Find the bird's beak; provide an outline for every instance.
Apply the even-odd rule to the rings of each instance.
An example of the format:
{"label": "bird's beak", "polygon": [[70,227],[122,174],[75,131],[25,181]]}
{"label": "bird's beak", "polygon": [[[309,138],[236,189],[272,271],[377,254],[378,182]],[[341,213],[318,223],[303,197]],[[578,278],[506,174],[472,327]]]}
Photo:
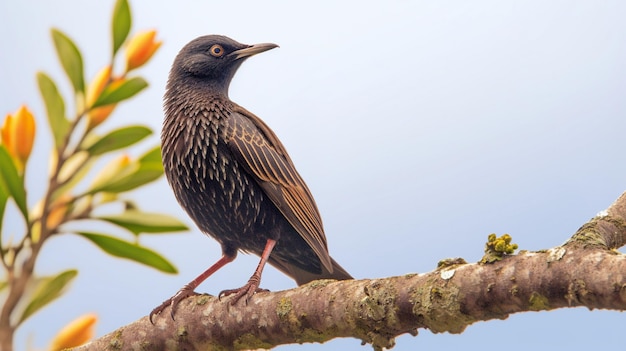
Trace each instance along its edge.
{"label": "bird's beak", "polygon": [[234,56],[235,60],[252,56],[256,54],[264,52],[274,48],[278,47],[278,45],[271,43],[262,43],[260,44],[255,44],[243,49],[237,50],[229,54],[229,56]]}

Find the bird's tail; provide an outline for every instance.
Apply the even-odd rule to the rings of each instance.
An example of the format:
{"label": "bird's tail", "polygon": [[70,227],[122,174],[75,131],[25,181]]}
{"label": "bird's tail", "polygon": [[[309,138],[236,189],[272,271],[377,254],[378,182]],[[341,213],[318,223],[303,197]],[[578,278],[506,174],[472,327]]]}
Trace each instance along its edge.
{"label": "bird's tail", "polygon": [[298,285],[302,285],[315,280],[324,279],[328,279],[343,280],[352,279],[354,278],[331,257],[331,261],[333,269],[332,273],[322,265],[322,273],[318,274],[312,273],[299,268],[293,265],[287,264],[283,261],[277,260],[270,257],[270,263],[281,271],[295,280]]}

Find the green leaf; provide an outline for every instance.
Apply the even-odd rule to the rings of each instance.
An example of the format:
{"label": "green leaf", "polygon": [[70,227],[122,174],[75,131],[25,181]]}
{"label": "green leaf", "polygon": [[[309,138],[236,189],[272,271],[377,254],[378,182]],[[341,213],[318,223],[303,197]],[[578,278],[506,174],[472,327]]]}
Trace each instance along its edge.
{"label": "green leaf", "polygon": [[131,27],[132,20],[130,8],[128,2],[125,0],[118,0],[115,5],[113,14],[112,23],[113,52],[113,57],[115,55],[124,42],[127,37]]}
{"label": "green leaf", "polygon": [[4,281],[0,281],[0,292],[8,286],[8,282]]}
{"label": "green leaf", "polygon": [[93,105],[92,108],[113,104],[130,98],[135,95],[148,86],[148,84],[142,77],[135,77],[124,81],[120,84],[112,84],[108,85]]}
{"label": "green leaf", "polygon": [[143,126],[128,126],[112,131],[89,146],[85,149],[90,155],[95,156],[127,147],[136,143],[143,139],[153,132],[148,128]]}
{"label": "green leaf", "polygon": [[53,200],[66,193],[77,186],[77,184],[84,180],[89,173],[95,163],[95,159],[89,159],[83,166],[64,183],[53,192],[52,197]]}
{"label": "green leaf", "polygon": [[60,31],[56,29],[52,29],[52,35],[54,43],[58,56],[65,71],[73,86],[76,93],[84,93],[85,89],[83,70],[83,63],[81,54],[79,50],[72,40]]}
{"label": "green leaf", "polygon": [[38,86],[46,107],[48,119],[57,148],[61,147],[68,132],[70,127],[70,123],[65,116],[65,106],[63,98],[60,94],[55,83],[49,76],[42,72],[37,72],[37,78]]}
{"label": "green leaf", "polygon": [[160,163],[162,162],[160,145],[157,145],[152,149],[148,151],[139,158],[139,162],[142,163],[146,163],[153,162]]}
{"label": "green leaf", "polygon": [[4,145],[0,145],[0,180],[4,183],[4,187],[13,198],[17,206],[27,221],[28,217],[28,212],[26,202],[26,191],[24,187],[23,178],[19,175],[16,167],[12,159]]}
{"label": "green leaf", "polygon": [[43,307],[61,296],[64,289],[78,273],[78,270],[68,270],[61,273],[54,277],[48,277],[41,279],[31,300],[24,310],[18,322],[21,323]]}
{"label": "green leaf", "polygon": [[149,266],[166,273],[177,274],[177,269],[168,261],[156,252],[141,246],[109,236],[101,234],[86,232],[79,232],[78,234],[84,237],[92,242],[104,251],[114,256],[131,260]]}
{"label": "green leaf", "polygon": [[4,178],[0,178],[0,243],[2,243],[2,229],[4,212],[6,207],[6,204],[10,195],[6,185],[4,181]]}
{"label": "green leaf", "polygon": [[187,226],[174,217],[164,214],[143,212],[138,210],[128,210],[118,215],[96,217],[95,219],[99,219],[122,227],[130,231],[135,234],[146,233],[158,233],[184,231],[188,229]]}
{"label": "green leaf", "polygon": [[88,175],[97,158],[88,157],[88,153],[85,151],[80,151],[73,154],[66,160],[60,171],[58,180],[62,183],[52,194],[52,200],[53,200],[73,189],[76,185]]}
{"label": "green leaf", "polygon": [[[3,218],[6,207],[6,204],[10,196],[10,192],[7,185],[3,175],[0,174],[0,230],[0,245],[3,241],[2,240],[2,234]],[[2,247],[0,247],[1,251]]]}
{"label": "green leaf", "polygon": [[121,171],[118,176],[109,182],[91,190],[88,192],[92,194],[99,192],[105,192],[118,193],[125,192],[146,184],[159,178],[163,173],[163,168],[160,162],[151,162],[147,163],[137,163]]}

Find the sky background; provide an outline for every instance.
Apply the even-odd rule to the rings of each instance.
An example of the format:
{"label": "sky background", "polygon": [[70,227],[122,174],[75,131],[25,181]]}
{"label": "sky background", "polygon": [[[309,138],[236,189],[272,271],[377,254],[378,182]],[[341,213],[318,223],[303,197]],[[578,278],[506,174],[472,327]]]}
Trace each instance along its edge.
{"label": "sky background", "polygon": [[[203,34],[224,34],[244,43],[275,42],[281,47],[250,59],[240,69],[231,86],[230,97],[265,120],[279,136],[314,195],[323,217],[331,255],[357,278],[373,278],[431,271],[441,258],[462,257],[471,263],[480,259],[488,233],[510,233],[522,250],[537,250],[558,246],[595,214],[609,206],[626,188],[626,97],[626,1],[399,1],[233,2],[133,0],[130,5],[134,16],[133,32],[154,27],[164,43],[154,59],[140,72],[151,86],[132,102],[121,105],[101,129],[108,130],[129,123],[151,126],[155,134],[130,152],[137,156],[157,143],[162,119],[162,95],[171,63],[183,44]],[[157,182],[130,194],[143,210],[174,214],[194,228],[188,233],[142,237],[142,243],[162,253],[178,267],[179,275],[166,275],[138,264],[109,257],[84,239],[69,234],[52,239],[42,252],[36,270],[43,276],[78,267],[79,275],[66,295],[30,319],[16,334],[16,347],[42,349],[63,324],[89,311],[99,314],[97,332],[99,336],[141,318],[220,257],[219,244],[198,232],[177,204],[164,178]],[[87,80],[108,62],[110,47],[110,20],[114,1],[0,1],[0,114],[10,113],[26,102],[38,119],[38,138],[28,170],[29,199],[31,206],[43,195],[50,138],[35,78],[38,69],[51,74],[67,98],[71,91],[53,50],[49,29],[55,26],[73,38],[83,52]],[[476,349],[501,345],[510,350],[547,349],[548,345],[559,345],[559,349],[607,349],[623,343],[624,313],[575,309],[511,315],[507,320],[476,323],[460,335],[437,334],[421,329],[418,337],[399,336],[395,350]],[[215,294],[223,289],[241,286],[255,269],[258,257],[240,255],[237,260],[210,278],[196,290]],[[356,339],[338,339],[322,345],[310,344],[297,348],[307,350],[365,350]],[[274,290],[293,288],[294,282],[271,267],[264,274],[262,286]],[[5,229],[21,232],[15,217],[4,217]],[[85,224],[89,229],[126,234],[114,228]],[[291,344],[277,350],[297,349]]]}

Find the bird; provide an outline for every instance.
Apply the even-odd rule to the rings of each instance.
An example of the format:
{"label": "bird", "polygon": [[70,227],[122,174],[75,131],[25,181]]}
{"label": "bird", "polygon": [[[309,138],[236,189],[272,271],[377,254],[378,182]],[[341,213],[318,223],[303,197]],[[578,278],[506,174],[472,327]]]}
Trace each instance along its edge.
{"label": "bird", "polygon": [[300,285],[319,279],[353,280],[351,275],[330,256],[320,214],[311,192],[298,172],[284,146],[267,124],[253,113],[230,100],[228,93],[230,83],[241,64],[251,56],[276,48],[277,44],[267,43],[247,45],[221,35],[205,35],[194,39],[183,47],[175,58],[167,81],[164,99],[164,120],[161,135],[162,163],[167,180],[178,202],[201,231],[219,242],[223,254],[216,262],[150,313],[150,321],[169,306],[172,319],[180,302],[186,298],[195,295],[197,286],[218,270],[235,259],[238,252],[251,253],[260,256],[260,262],[249,280],[241,288],[222,290],[217,297],[234,295],[230,303],[234,306],[243,296],[247,302],[255,293],[264,290],[259,287],[264,266],[268,263],[293,279]]}

